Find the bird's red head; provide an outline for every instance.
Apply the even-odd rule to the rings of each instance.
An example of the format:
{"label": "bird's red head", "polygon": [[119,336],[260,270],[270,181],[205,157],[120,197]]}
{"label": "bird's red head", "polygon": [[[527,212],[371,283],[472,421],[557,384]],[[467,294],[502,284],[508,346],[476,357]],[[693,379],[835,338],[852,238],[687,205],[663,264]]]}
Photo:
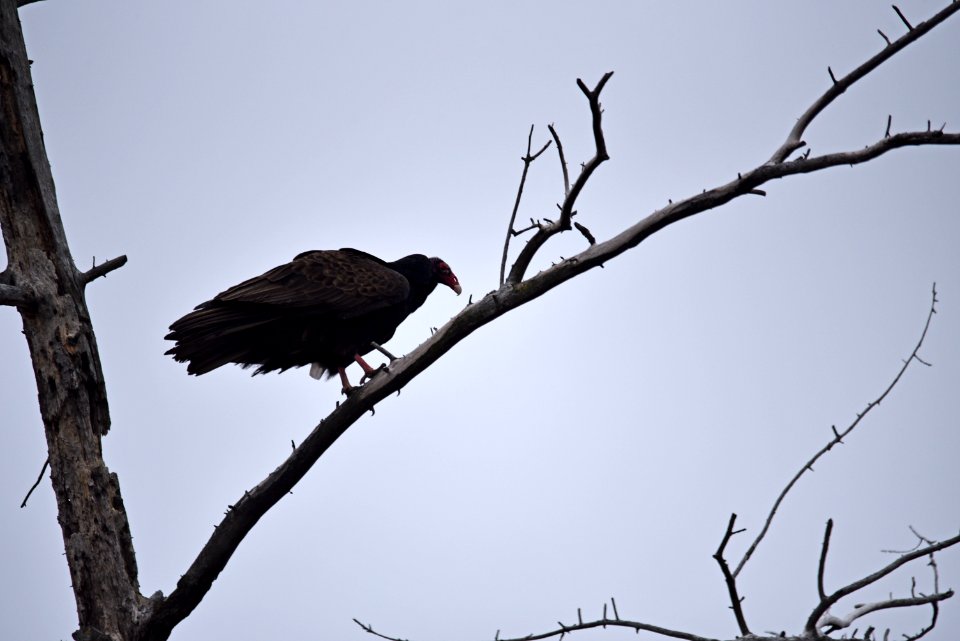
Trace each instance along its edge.
{"label": "bird's red head", "polygon": [[430,259],[433,264],[436,273],[438,283],[444,284],[452,289],[457,295],[461,294],[462,290],[457,277],[446,262],[439,258],[434,257]]}

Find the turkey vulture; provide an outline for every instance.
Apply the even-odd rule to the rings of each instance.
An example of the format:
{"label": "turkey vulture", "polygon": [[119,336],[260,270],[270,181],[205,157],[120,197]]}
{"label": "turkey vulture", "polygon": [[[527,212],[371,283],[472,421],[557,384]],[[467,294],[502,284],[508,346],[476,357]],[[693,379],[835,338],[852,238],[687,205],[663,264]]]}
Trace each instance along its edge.
{"label": "turkey vulture", "polygon": [[439,282],[461,294],[461,285],[445,261],[415,253],[390,263],[356,249],[347,249],[310,251],[298,255],[292,261],[228,289],[173,323],[165,339],[177,342],[167,353],[179,362],[187,362],[189,374],[200,375],[232,362],[245,368],[256,365],[255,374],[312,364],[311,376],[338,371],[345,393],[352,389],[344,369],[355,360],[368,376],[376,372],[361,357],[391,338],[401,322],[424,303]]}

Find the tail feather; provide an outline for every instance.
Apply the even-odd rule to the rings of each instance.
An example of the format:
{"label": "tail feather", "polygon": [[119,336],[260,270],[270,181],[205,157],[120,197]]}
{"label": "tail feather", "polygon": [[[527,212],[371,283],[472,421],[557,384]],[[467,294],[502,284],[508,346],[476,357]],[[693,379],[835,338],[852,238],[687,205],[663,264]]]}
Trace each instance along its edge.
{"label": "tail feather", "polygon": [[236,363],[247,366],[264,364],[263,344],[270,334],[270,326],[277,320],[275,316],[252,310],[224,307],[201,307],[173,323],[166,338],[177,343],[165,353],[179,362],[188,362],[188,374],[202,375],[229,363]]}

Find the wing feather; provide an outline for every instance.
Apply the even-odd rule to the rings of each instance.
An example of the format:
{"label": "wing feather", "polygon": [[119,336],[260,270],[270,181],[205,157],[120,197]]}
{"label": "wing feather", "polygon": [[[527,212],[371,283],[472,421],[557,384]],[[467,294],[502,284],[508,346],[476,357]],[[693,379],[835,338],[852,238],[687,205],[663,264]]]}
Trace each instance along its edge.
{"label": "wing feather", "polygon": [[212,302],[220,301],[292,308],[320,315],[331,314],[343,318],[358,316],[403,302],[409,295],[410,285],[405,277],[374,257],[355,250],[313,251],[298,255],[293,261],[270,270],[262,275],[243,282],[217,295]]}

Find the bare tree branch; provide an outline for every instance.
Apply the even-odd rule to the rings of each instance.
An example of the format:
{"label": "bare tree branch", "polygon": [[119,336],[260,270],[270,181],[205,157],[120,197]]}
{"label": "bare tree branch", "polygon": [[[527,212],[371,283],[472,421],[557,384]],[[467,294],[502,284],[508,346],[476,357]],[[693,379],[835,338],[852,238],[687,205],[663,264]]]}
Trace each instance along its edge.
{"label": "bare tree branch", "polygon": [[[935,283],[931,295],[931,303],[927,318],[920,337],[913,350],[891,382],[877,398],[869,403],[863,412],[857,414],[855,419],[844,429],[838,432],[834,425],[833,430],[834,437],[811,458],[800,469],[787,484],[775,501],[760,532],[744,554],[733,573],[736,578],[747,563],[768,531],[781,504],[786,496],[803,474],[812,469],[813,465],[836,445],[843,443],[842,439],[852,432],[861,422],[868,413],[882,402],[898,383],[908,368],[915,360],[919,360],[918,353],[926,337],[933,316],[936,312],[937,295]],[[822,553],[826,554],[826,542]]]}
{"label": "bare tree branch", "polygon": [[935,601],[930,603],[932,610],[930,623],[927,626],[923,628],[915,635],[905,635],[904,641],[916,641],[924,636],[936,627],[939,613],[939,603]]}
{"label": "bare tree branch", "polygon": [[[640,622],[617,619],[604,618],[592,621],[579,623],[571,625],[565,625],[559,622],[557,629],[542,633],[513,638],[501,638],[498,633],[494,640],[499,641],[537,641],[554,637],[562,637],[573,632],[595,628],[617,627],[633,629],[637,632],[643,631],[687,641],[718,641],[718,640]],[[354,618],[354,622],[365,631],[388,641],[409,641],[401,638],[389,636],[375,631],[370,625],[365,624]]]}
{"label": "bare tree branch", "polygon": [[20,509],[26,507],[28,501],[33,492],[38,486],[42,480],[45,472],[49,465],[49,457],[44,462],[44,463],[35,483],[31,487],[28,491],[21,504],[20,505]]}
{"label": "bare tree branch", "polygon": [[[789,138],[772,159],[732,181],[657,210],[624,231],[524,280],[524,274],[537,250],[554,234],[562,231],[561,221],[543,225],[524,247],[504,284],[455,316],[416,349],[391,365],[390,369],[361,387],[319,424],[287,460],[232,507],[180,581],[172,594],[160,603],[143,625],[143,641],[163,640],[172,628],[195,608],[253,525],[301,479],[322,454],[355,422],[379,402],[400,389],[471,333],[507,312],[533,300],[561,284],[624,253],[658,231],[681,220],[722,205],[741,196],[757,192],[757,188],[770,181],[796,174],[808,173],[840,165],[851,165],[865,162],[897,148],[913,145],[960,144],[960,134],[929,131],[901,133],[885,138],[863,149],[781,162],[799,144],[784,152],[792,144]],[[832,100],[855,81],[960,8],[960,3],[955,2],[844,78],[811,107],[794,130],[797,140],[810,121]],[[604,75],[593,91],[578,81],[590,104],[596,153],[577,178],[561,209],[572,214],[575,201],[595,169],[608,157],[603,137],[599,96],[612,71]]]}
{"label": "bare tree branch", "polygon": [[[913,535],[917,538],[917,543],[912,548],[905,550],[895,550],[889,549],[881,550],[882,553],[896,554],[900,555],[915,551],[923,545],[930,545],[936,542],[931,540],[917,532],[915,528],[911,525],[907,527]],[[931,563],[933,560],[931,557]]]}
{"label": "bare tree branch", "polygon": [[116,258],[111,259],[99,265],[95,265],[89,270],[80,274],[80,282],[85,285],[99,277],[104,277],[109,273],[125,265],[128,259],[124,254]]}
{"label": "bare tree branch", "polygon": [[833,524],[833,519],[828,519],[825,529],[818,569],[817,584],[818,582],[818,594],[821,600],[827,599],[824,588],[824,577],[826,561]]}
{"label": "bare tree branch", "polygon": [[571,228],[570,222],[577,199],[596,169],[609,158],[602,129],[602,109],[598,100],[605,85],[613,74],[612,70],[604,75],[592,91],[578,78],[577,85],[587,98],[591,112],[595,147],[595,154],[583,167],[582,171],[566,195],[560,209],[560,217],[558,221],[542,226],[539,230],[526,244],[512,267],[506,282],[515,284],[521,281],[534,256],[547,240],[554,235]]}
{"label": "bare tree branch", "polygon": [[564,154],[562,145],[557,132],[553,124],[549,124],[548,128],[555,143],[561,168],[564,185],[564,199],[568,196],[570,189],[569,175],[567,163]]}
{"label": "bare tree branch", "polygon": [[946,592],[924,596],[893,599],[870,603],[858,604],[846,615],[842,617],[833,616],[828,612],[821,616],[818,622],[819,628],[827,628],[826,633],[849,627],[857,619],[872,612],[887,609],[919,606],[928,604],[932,605],[952,597],[954,593],[951,589]]}
{"label": "bare tree branch", "polygon": [[0,284],[0,305],[21,307],[33,305],[34,301],[24,290],[17,286],[5,284]]}
{"label": "bare tree branch", "polygon": [[739,596],[736,584],[736,578],[730,571],[728,564],[723,555],[726,547],[731,537],[735,534],[742,532],[743,530],[734,530],[736,518],[736,514],[732,514],[729,520],[725,533],[717,550],[713,557],[720,566],[727,587],[732,609],[734,613],[741,635],[746,636],[751,634],[746,622],[742,607],[742,597]]}
{"label": "bare tree branch", "polygon": [[[960,534],[953,537],[906,554],[877,571],[861,579],[844,586],[820,601],[811,613],[805,626],[805,634],[816,637],[819,627],[836,625],[834,622],[835,618],[828,615],[829,609],[842,598],[856,592],[890,574],[905,564],[919,558],[953,546],[960,542]],[[870,604],[870,611],[892,607],[906,607],[912,605],[920,605],[944,600],[953,596],[953,590],[924,597],[914,597],[910,599],[892,599],[881,603],[881,605]],[[851,621],[862,614],[856,614]],[[892,603],[895,605],[882,605],[886,603]],[[840,622],[846,619],[835,619]]]}
{"label": "bare tree branch", "polygon": [[499,284],[503,285],[505,274],[505,268],[507,260],[510,240],[512,236],[517,235],[514,229],[514,225],[522,197],[524,187],[530,164],[540,156],[550,146],[550,140],[535,154],[531,155],[532,136],[534,131],[534,125],[531,125],[528,137],[526,154],[521,158],[524,164],[520,182],[518,189],[505,240],[501,262]]}
{"label": "bare tree branch", "polygon": [[892,5],[893,9],[904,24],[907,27],[908,31],[913,31],[914,27],[910,23],[900,9],[896,5]]}
{"label": "bare tree branch", "polygon": [[[825,108],[852,85],[908,45],[917,40],[951,15],[960,9],[960,3],[952,2],[928,20],[910,28],[906,34],[891,43],[881,31],[881,35],[889,42],[885,48],[845,76],[834,82],[823,95],[812,104],[800,117],[785,141],[767,162],[776,164],[783,162],[792,153],[805,144],[802,140],[803,133],[816,116]],[[897,8],[897,13],[909,28],[909,24]]]}

